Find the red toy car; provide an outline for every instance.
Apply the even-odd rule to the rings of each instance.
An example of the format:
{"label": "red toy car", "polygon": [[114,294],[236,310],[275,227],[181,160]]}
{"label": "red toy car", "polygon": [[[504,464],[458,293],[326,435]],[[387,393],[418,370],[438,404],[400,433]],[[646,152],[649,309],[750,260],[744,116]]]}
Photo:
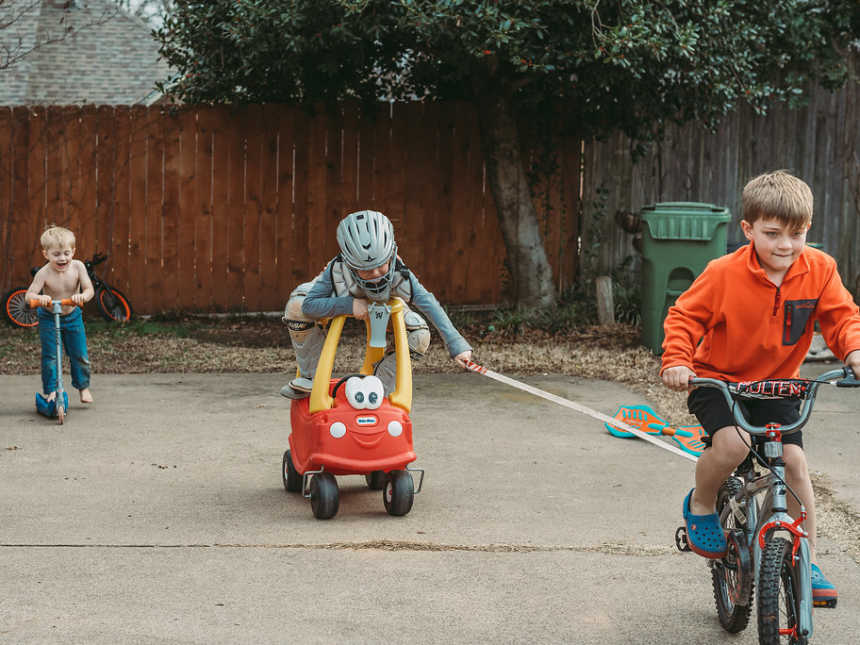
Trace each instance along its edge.
{"label": "red toy car", "polygon": [[[424,471],[407,467],[416,459],[412,439],[412,425],[409,416],[412,397],[411,366],[403,316],[403,303],[394,298],[386,305],[374,305],[385,308],[385,316],[370,316],[367,324],[368,338],[364,364],[360,374],[351,374],[337,379],[331,378],[335,354],[346,316],[338,316],[331,321],[318,364],[310,397],[292,401],[290,447],[283,456],[282,469],[283,482],[287,492],[301,492],[310,499],[315,518],[324,519],[333,517],[339,509],[339,493],[335,475],[364,475],[370,489],[384,489],[383,502],[388,513],[395,516],[405,515],[411,510],[414,494],[420,493]],[[372,374],[374,363],[384,355],[384,336],[390,314],[394,336],[396,357],[396,386],[388,397],[384,396],[382,380]],[[385,327],[381,331],[370,328],[378,319]],[[416,489],[411,472],[421,473]]]}

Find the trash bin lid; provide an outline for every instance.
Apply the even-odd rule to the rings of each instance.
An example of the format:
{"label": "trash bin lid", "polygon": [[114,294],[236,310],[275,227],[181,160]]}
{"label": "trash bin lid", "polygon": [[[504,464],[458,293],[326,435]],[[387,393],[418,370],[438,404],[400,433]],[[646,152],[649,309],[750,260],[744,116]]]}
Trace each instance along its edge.
{"label": "trash bin lid", "polygon": [[648,226],[651,237],[655,239],[671,239],[708,241],[712,239],[717,228],[730,220],[732,216],[727,208],[708,203],[690,202],[662,202],[656,204],[643,207],[641,211],[641,218]]}

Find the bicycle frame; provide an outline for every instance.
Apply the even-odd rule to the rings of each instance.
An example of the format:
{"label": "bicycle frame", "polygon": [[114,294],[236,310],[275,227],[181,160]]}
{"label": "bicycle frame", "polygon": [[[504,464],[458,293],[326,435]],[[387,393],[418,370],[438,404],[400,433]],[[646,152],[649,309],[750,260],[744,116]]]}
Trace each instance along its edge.
{"label": "bicycle frame", "polygon": [[743,479],[743,486],[737,496],[730,501],[731,511],[742,524],[746,543],[752,552],[757,589],[759,586],[759,577],[762,552],[767,540],[776,532],[788,532],[791,536],[793,559],[798,572],[800,592],[798,600],[797,633],[807,638],[811,638],[813,631],[812,611],[813,603],[811,584],[811,561],[808,534],[801,526],[806,517],[805,509],[801,506],[800,518],[796,520],[787,513],[787,494],[784,482],[785,470],[782,453],[781,433],[777,430],[777,438],[763,443],[765,453],[771,461],[772,472],[762,475],[757,474],[754,464],[740,474]]}
{"label": "bicycle frame", "polygon": [[[764,426],[754,426],[749,423],[735,400],[744,384],[733,384],[710,378],[690,379],[690,385],[711,387],[721,391],[734,415],[736,425],[758,439],[769,471],[761,476],[756,470],[756,458],[750,457],[735,472],[743,481],[739,491],[729,502],[729,512],[735,515],[735,526],[742,526],[746,546],[751,550],[756,587],[760,589],[761,560],[766,543],[776,533],[789,533],[792,546],[792,561],[798,577],[798,591],[796,624],[793,628],[781,629],[780,634],[791,634],[808,639],[813,635],[813,603],[811,579],[811,556],[807,532],[801,527],[807,513],[801,503],[800,517],[796,519],[789,515],[782,436],[799,430],[806,424],[811,414],[818,388],[823,383],[842,379],[837,385],[858,385],[852,371],[846,367],[824,373],[809,384],[809,390],[801,405],[797,421],[783,426],[771,423]],[[724,526],[727,514],[720,518]]]}

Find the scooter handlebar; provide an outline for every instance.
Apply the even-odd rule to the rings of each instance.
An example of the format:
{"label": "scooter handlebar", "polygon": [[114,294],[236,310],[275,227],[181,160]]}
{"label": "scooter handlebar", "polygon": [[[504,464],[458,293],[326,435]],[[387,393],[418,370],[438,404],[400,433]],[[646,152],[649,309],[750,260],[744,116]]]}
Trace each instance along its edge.
{"label": "scooter handlebar", "polygon": [[[59,302],[61,306],[81,306],[76,303],[70,298],[65,298],[58,301],[52,299],[52,304],[55,302]],[[41,306],[41,302],[36,299],[29,299],[29,305],[32,309]]]}

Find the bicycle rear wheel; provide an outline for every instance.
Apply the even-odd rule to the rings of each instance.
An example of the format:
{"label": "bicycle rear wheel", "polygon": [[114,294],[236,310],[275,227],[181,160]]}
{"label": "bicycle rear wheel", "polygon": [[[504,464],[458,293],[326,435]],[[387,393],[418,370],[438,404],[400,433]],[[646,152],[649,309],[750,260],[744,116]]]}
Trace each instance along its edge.
{"label": "bicycle rear wheel", "polygon": [[793,562],[791,542],[783,538],[773,538],[766,543],[761,559],[761,569],[759,575],[758,610],[758,629],[760,645],[778,645],[783,642],[792,645],[806,645],[808,641],[806,637],[797,633],[799,609],[799,579],[797,569]]}
{"label": "bicycle rear wheel", "polygon": [[38,317],[36,309],[31,309],[26,301],[27,287],[16,287],[6,293],[3,298],[3,313],[8,322],[14,326],[19,327],[31,328],[38,325]]}
{"label": "bicycle rear wheel", "polygon": [[133,313],[131,305],[125,295],[119,290],[112,287],[105,286],[99,288],[96,294],[96,301],[100,312],[104,318],[110,321],[123,322],[128,322],[131,318]]}
{"label": "bicycle rear wheel", "polygon": [[729,532],[726,557],[711,562],[711,571],[714,597],[720,623],[725,630],[731,633],[737,633],[746,628],[752,608],[753,582],[753,569],[749,549],[744,536],[746,522],[740,520],[732,510],[730,502],[742,488],[742,482],[735,477],[731,477],[723,483],[718,492],[716,507],[722,526]]}

